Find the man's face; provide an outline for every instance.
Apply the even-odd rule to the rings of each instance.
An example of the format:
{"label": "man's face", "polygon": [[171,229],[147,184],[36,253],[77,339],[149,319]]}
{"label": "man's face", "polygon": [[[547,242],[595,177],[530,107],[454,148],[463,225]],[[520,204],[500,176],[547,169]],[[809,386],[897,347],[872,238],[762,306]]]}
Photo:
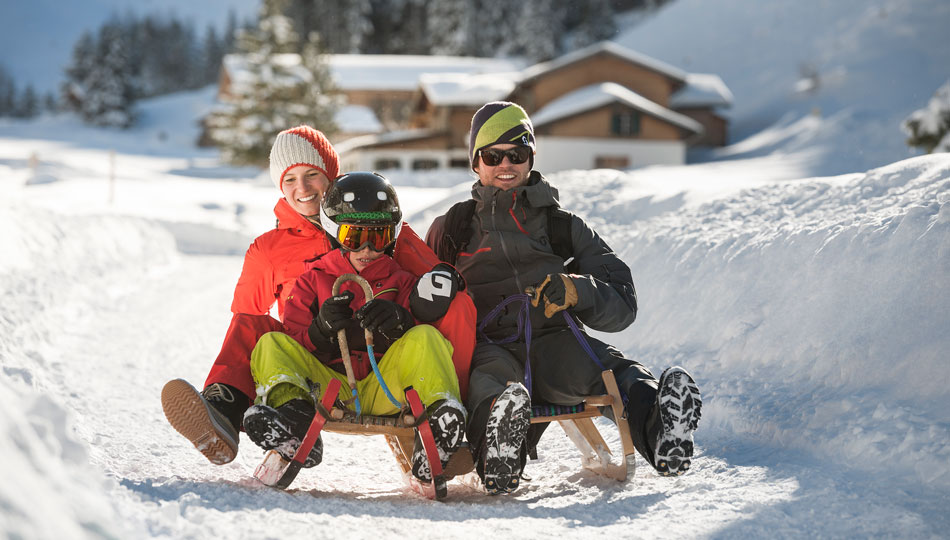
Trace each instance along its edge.
{"label": "man's face", "polygon": [[531,149],[527,147],[521,147],[511,144],[496,144],[491,146],[481,149],[477,164],[474,170],[478,175],[481,184],[485,186],[493,186],[503,190],[509,190],[526,184],[530,173],[530,157],[521,163],[512,163],[509,156],[503,155],[498,163],[493,166],[487,164],[483,153],[490,150],[501,152],[515,148],[523,148],[528,151],[530,156]]}

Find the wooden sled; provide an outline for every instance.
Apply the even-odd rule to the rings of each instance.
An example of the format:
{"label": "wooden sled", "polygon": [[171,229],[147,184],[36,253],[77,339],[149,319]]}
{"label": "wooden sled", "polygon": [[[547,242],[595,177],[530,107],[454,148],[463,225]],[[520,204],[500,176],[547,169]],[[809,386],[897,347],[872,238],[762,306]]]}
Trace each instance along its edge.
{"label": "wooden sled", "polygon": [[[557,422],[581,453],[582,466],[604,476],[623,482],[635,474],[635,450],[630,433],[618,387],[612,371],[604,370],[602,376],[607,391],[606,395],[588,397],[583,403],[575,407],[541,406],[533,406],[531,424]],[[623,454],[618,463],[611,460],[612,452],[591,419],[603,416],[599,407],[610,407],[617,427],[619,431]]]}
{"label": "wooden sled", "polygon": [[[355,399],[342,403],[337,399],[342,384],[338,379],[332,379],[321,397],[312,393],[317,412],[305,437],[292,460],[285,460],[274,450],[268,451],[262,463],[256,468],[254,476],[264,484],[284,490],[292,483],[322,431],[356,435],[384,435],[407,484],[416,492],[431,499],[440,500],[447,496],[446,482],[453,477],[467,473],[474,468],[474,462],[467,444],[455,452],[443,471],[424,407],[416,391],[410,387],[404,390],[407,402],[399,414],[391,416],[359,415],[349,407]],[[411,474],[411,459],[417,431],[420,436],[427,456],[433,481],[427,484],[421,482]],[[338,337],[349,384],[355,397],[355,383],[345,332],[341,330]],[[340,285],[347,280],[353,280],[360,284],[367,299],[372,297],[372,291],[365,279],[353,274],[346,274],[339,277],[333,285],[332,294],[338,294]],[[372,333],[366,330],[365,337],[368,346],[372,348],[373,340]]]}

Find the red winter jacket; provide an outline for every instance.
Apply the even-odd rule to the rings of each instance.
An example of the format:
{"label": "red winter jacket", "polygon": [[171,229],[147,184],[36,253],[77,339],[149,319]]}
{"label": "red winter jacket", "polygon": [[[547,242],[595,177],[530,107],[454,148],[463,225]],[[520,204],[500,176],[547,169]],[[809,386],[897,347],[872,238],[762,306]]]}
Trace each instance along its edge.
{"label": "red winter jacket", "polygon": [[257,315],[267,315],[276,300],[280,319],[284,319],[285,303],[298,276],[306,270],[308,261],[328,252],[332,247],[323,230],[295,211],[282,197],[273,210],[278,220],[278,227],[256,238],[246,252],[242,271],[235,289],[231,310],[235,314],[241,313]]}
{"label": "red winter jacket", "polygon": [[[284,323],[287,334],[311,351],[325,364],[341,372],[345,372],[339,350],[330,353],[317,352],[307,333],[314,316],[310,308],[316,302],[318,306],[332,295],[332,286],[339,275],[357,273],[341,249],[336,249],[314,261],[310,270],[300,275],[286,303]],[[390,256],[379,256],[358,274],[368,281],[376,298],[392,301],[408,309],[410,294],[417,280],[414,275],[404,270]],[[355,322],[346,332],[355,377],[360,381],[372,372],[366,349],[364,330]],[[348,281],[342,284],[340,292],[352,291],[355,297],[350,305],[354,312],[367,302],[361,287],[354,281]],[[392,342],[379,333],[373,335],[375,356],[378,360],[389,347]]]}

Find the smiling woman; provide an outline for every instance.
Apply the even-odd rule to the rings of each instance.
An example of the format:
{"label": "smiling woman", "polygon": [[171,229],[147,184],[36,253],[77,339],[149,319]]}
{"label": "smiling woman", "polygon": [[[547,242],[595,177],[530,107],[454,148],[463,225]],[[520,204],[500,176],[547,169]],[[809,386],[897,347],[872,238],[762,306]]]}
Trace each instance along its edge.
{"label": "smiling woman", "polygon": [[[305,261],[327,253],[331,246],[319,222],[319,209],[324,194],[340,170],[338,155],[323,133],[309,126],[300,126],[279,132],[270,152],[270,177],[283,196],[274,208],[277,227],[256,238],[247,251],[242,271],[235,289],[231,309],[233,316],[221,350],[210,370],[203,392],[199,392],[183,379],[168,382],[162,392],[163,407],[170,424],[197,447],[212,463],[221,464],[231,462],[236,455],[244,413],[257,393],[250,372],[250,353],[260,337],[267,332],[283,330],[284,306],[298,277],[306,268]],[[276,301],[280,321],[271,318],[269,313]]]}

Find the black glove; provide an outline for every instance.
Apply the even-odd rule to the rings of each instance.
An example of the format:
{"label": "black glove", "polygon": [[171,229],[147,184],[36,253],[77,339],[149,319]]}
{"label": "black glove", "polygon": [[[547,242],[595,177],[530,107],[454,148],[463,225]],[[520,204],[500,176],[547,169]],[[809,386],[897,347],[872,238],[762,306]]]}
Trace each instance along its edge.
{"label": "black glove", "polygon": [[537,307],[543,296],[544,302],[544,311],[547,318],[551,317],[556,313],[576,305],[578,301],[578,295],[577,290],[570,276],[563,274],[549,274],[537,287],[527,287],[526,293],[530,295],[532,306]]}
{"label": "black glove", "polygon": [[412,315],[418,320],[426,323],[434,321],[444,316],[458,291],[464,290],[465,286],[464,280],[457,270],[447,263],[440,263],[420,278],[410,295],[409,304]]}
{"label": "black glove", "polygon": [[402,306],[391,301],[379,299],[373,299],[358,310],[356,316],[363,328],[374,332],[378,332],[388,339],[394,341],[399,338],[414,325],[412,316],[408,310]]}
{"label": "black glove", "polygon": [[335,296],[330,297],[317,308],[315,302],[311,309],[315,316],[308,330],[308,334],[315,347],[323,352],[332,350],[337,340],[336,336],[339,330],[347,328],[353,322],[353,311],[349,304],[355,296],[352,292],[346,291]]}

